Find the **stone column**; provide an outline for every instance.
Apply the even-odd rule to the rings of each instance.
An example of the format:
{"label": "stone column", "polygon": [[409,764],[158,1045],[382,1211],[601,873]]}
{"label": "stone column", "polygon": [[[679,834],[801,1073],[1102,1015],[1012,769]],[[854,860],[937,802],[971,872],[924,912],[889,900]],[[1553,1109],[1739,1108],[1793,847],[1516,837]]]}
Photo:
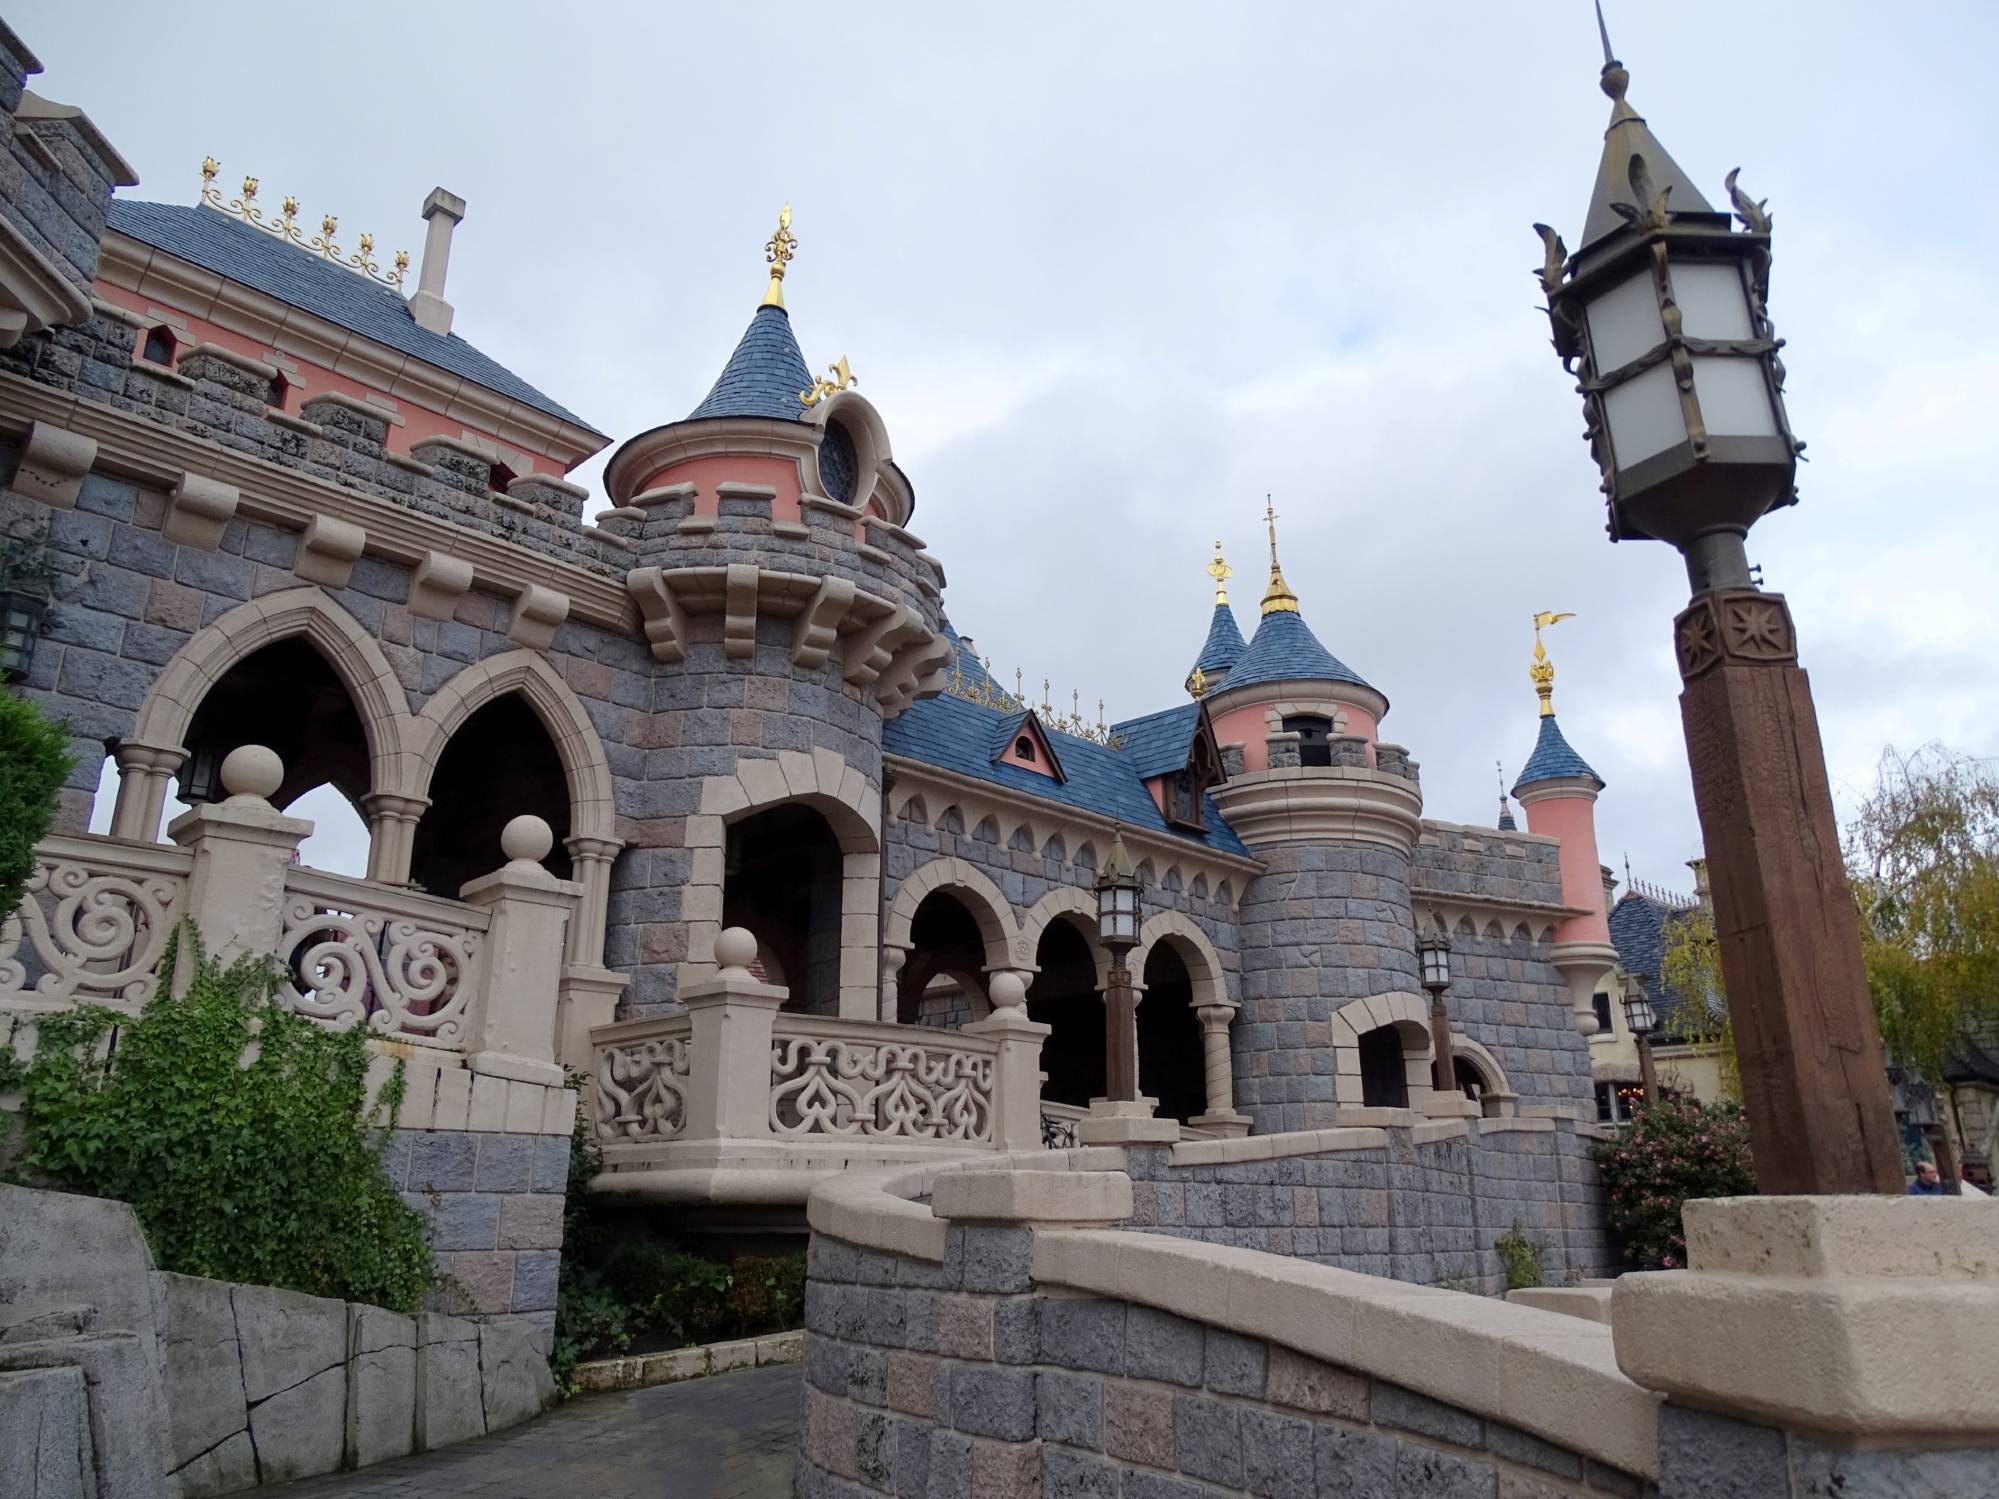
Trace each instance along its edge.
{"label": "stone column", "polygon": [[284,769],[278,755],[263,746],[244,745],[228,753],[219,771],[226,798],[222,802],[197,806],[173,820],[168,836],[193,854],[187,910],[200,933],[209,956],[225,964],[243,955],[271,953],[279,946],[284,924],[283,899],[285,874],[299,845],[315,826],[310,820],[288,817],[276,811],[267,800],[282,785]]}
{"label": "stone column", "polygon": [[998,1044],[992,1092],[993,1116],[993,1144],[1002,1151],[1031,1150],[1040,1144],[1040,1059],[1042,1046],[1053,1027],[1028,1019],[1024,1006],[1026,984],[1018,972],[999,969],[990,976],[989,989],[993,1009],[986,1018],[961,1026],[961,1034],[995,1039]]}
{"label": "stone column", "polygon": [[466,1020],[466,1058],[473,1072],[560,1087],[563,1073],[555,1061],[557,1008],[563,970],[564,930],[576,909],[577,885],[551,876],[541,865],[554,840],[545,820],[523,815],[507,823],[500,842],[509,862],[496,872],[465,884],[460,898],[489,912],[477,987]]}
{"label": "stone column", "polygon": [[909,948],[885,944],[880,951],[880,983],[879,1020],[893,1024],[899,1017],[899,977],[908,960]]}
{"label": "stone column", "polygon": [[1999,1300],[1999,1204],[1988,1200],[1857,1196],[1735,1198],[1689,1202],[1683,1210],[1690,1269],[1621,1276],[1612,1295],[1611,1318],[1617,1364],[1631,1380],[1668,1397],[1659,1414],[1662,1492],[1677,1494],[1846,1495],[1856,1499],[1900,1499],[1911,1494],[1999,1494]]}
{"label": "stone column", "polygon": [[718,967],[714,977],[683,987],[679,995],[690,1016],[689,1070],[684,1139],[767,1139],[771,1137],[770,1110],[772,1041],[775,1016],[789,993],[785,987],[757,982],[748,967],[756,958],[756,937],[743,928],[727,928],[716,938],[712,960]]}
{"label": "stone column", "polygon": [[574,835],[564,841],[572,861],[572,878],[580,888],[576,919],[569,925],[568,963],[597,969],[602,966],[611,867],[623,845],[621,839]]}
{"label": "stone column", "polygon": [[156,841],[169,783],[188,757],[185,748],[128,738],[120,741],[114,756],[120,774],[110,829],[112,837],[147,842]]}
{"label": "stone column", "polygon": [[1225,1136],[1240,1136],[1248,1133],[1251,1121],[1248,1116],[1236,1113],[1233,1103],[1233,1067],[1230,1044],[1230,1030],[1237,1008],[1234,1004],[1199,1005],[1196,1011],[1202,1031],[1207,1108],[1204,1113],[1189,1120],[1189,1124]]}
{"label": "stone column", "polygon": [[408,882],[412,862],[415,828],[430,803],[427,798],[411,797],[389,792],[370,792],[361,799],[362,810],[368,824],[370,837],[367,878],[378,883],[400,885]]}

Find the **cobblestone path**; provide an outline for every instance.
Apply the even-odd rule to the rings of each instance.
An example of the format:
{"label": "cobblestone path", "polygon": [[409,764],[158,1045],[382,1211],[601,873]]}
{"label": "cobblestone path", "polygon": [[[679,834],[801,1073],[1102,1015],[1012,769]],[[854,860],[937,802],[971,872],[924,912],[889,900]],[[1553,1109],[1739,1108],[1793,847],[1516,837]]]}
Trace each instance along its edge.
{"label": "cobblestone path", "polygon": [[779,1365],[644,1390],[578,1398],[521,1427],[426,1454],[264,1491],[288,1499],[407,1499],[435,1495],[458,1499],[789,1499],[801,1391],[798,1365]]}

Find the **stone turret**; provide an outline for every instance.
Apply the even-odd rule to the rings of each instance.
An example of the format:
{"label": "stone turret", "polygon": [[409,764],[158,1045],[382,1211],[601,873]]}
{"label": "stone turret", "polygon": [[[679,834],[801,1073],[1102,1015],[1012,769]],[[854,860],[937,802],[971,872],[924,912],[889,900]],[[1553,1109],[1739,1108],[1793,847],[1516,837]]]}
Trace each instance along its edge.
{"label": "stone turret", "polygon": [[[605,473],[613,509],[601,524],[629,546],[628,586],[652,657],[666,667],[652,686],[658,748],[648,757],[646,826],[659,850],[649,871],[640,857],[631,882],[657,888],[686,878],[673,951],[636,955],[647,985],[639,1004],[671,999],[674,988],[713,976],[712,944],[723,922],[724,867],[738,856],[730,828],[770,806],[796,802],[825,814],[840,845],[837,909],[813,912],[806,950],[790,955],[822,976],[784,975],[797,1000],[830,1012],[835,965],[839,1013],[873,1018],[877,1003],[874,912],[879,878],[881,727],[918,697],[942,690],[951,654],[940,609],[943,569],[907,527],[915,502],[878,412],[855,389],[844,358],[815,382],[795,339],[780,287],[792,248],[788,214],[770,245],[772,286],[710,392],[685,418],[635,436],[616,452]],[[756,929],[754,914],[732,910],[729,921]]]}
{"label": "stone turret", "polygon": [[1618,959],[1610,942],[1604,886],[1594,824],[1594,803],[1606,784],[1565,739],[1552,704],[1553,668],[1538,637],[1542,626],[1555,621],[1545,615],[1536,617],[1536,660],[1531,674],[1541,703],[1537,742],[1511,793],[1521,803],[1530,832],[1559,839],[1563,903],[1583,911],[1556,924],[1551,959],[1567,984],[1577,1029],[1586,1036],[1598,1029],[1591,998]]}

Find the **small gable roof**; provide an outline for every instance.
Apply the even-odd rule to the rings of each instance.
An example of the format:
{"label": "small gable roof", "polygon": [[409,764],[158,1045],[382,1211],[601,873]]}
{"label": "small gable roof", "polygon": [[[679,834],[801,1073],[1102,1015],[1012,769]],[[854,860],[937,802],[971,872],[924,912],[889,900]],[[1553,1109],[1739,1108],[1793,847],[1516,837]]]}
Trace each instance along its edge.
{"label": "small gable roof", "polygon": [[1541,716],[1536,746],[1513,788],[1515,796],[1522,787],[1546,780],[1577,777],[1590,779],[1601,790],[1606,783],[1569,745],[1559,729],[1556,714]]}
{"label": "small gable roof", "polygon": [[202,204],[194,207],[114,198],[109,209],[108,228],[323,319],[591,433],[594,427],[455,334],[439,335],[417,325],[400,293]]}
{"label": "small gable roof", "polygon": [[995,728],[989,757],[996,762],[1009,752],[1018,738],[1024,733],[1029,734],[1048,756],[1050,767],[1058,781],[1066,779],[1053,739],[1035,712],[1028,710],[1003,716]]}
{"label": "small gable roof", "polygon": [[753,417],[804,422],[810,415],[799,396],[814,383],[783,307],[760,306],[708,395],[689,415],[687,420],[726,417]]}
{"label": "small gable roof", "polygon": [[1155,713],[1112,725],[1113,733],[1123,738],[1124,752],[1132,761],[1134,772],[1143,780],[1185,769],[1191,757],[1194,738],[1200,715],[1200,704],[1191,701]]}

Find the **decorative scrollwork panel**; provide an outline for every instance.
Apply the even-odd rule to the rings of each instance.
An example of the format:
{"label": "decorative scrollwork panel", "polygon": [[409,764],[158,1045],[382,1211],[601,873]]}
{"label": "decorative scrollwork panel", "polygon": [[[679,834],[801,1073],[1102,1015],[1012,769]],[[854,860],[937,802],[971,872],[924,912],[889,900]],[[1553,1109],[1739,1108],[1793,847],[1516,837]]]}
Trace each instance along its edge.
{"label": "decorative scrollwork panel", "polygon": [[686,1097],[689,1061],[686,1038],[668,1037],[605,1047],[600,1054],[596,1080],[599,1137],[608,1142],[673,1139],[686,1129]]}
{"label": "decorative scrollwork panel", "polygon": [[464,1040],[464,1017],[471,995],[481,938],[474,932],[443,929],[441,924],[378,912],[334,910],[313,896],[291,892],[287,897],[284,932],[277,955],[290,971],[279,992],[279,1001],[294,1012],[344,1031],[360,1023],[378,1034],[456,1046]]}
{"label": "decorative scrollwork panel", "polygon": [[987,1142],[992,1138],[992,1057],[945,1047],[838,1039],[780,1038],[772,1047],[770,1118],[774,1132],[787,1136],[819,1135]]}
{"label": "decorative scrollwork panel", "polygon": [[176,873],[118,868],[71,858],[45,856],[30,873],[19,909],[0,926],[0,998],[18,997],[55,1002],[103,1002],[136,1008],[152,996],[166,943],[185,906],[186,878]]}

